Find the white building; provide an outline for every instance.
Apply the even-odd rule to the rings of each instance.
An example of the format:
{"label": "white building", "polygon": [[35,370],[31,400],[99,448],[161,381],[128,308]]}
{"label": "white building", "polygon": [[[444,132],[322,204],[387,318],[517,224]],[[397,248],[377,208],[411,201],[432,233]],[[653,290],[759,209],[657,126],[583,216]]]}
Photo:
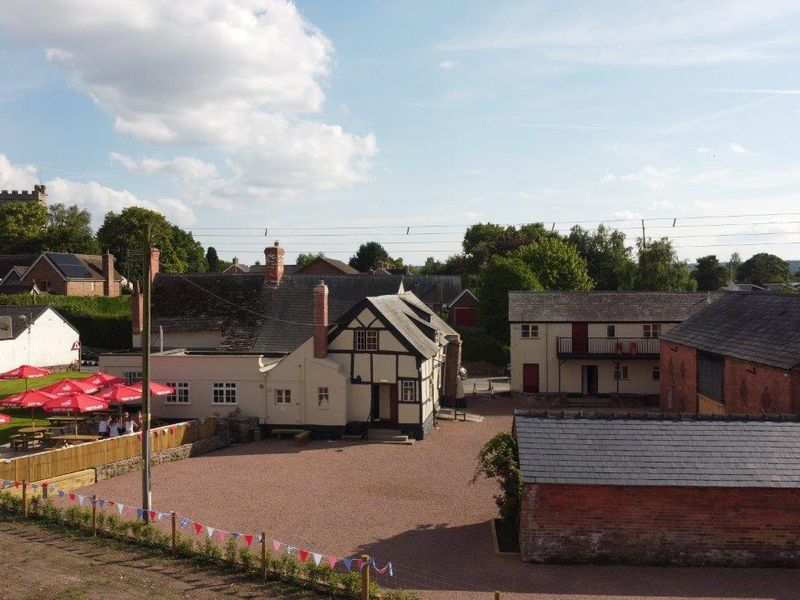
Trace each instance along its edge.
{"label": "white building", "polygon": [[41,367],[52,367],[79,364],[80,356],[79,333],[54,309],[45,305],[15,306],[0,305],[0,372],[4,372],[25,364]]}
{"label": "white building", "polygon": [[660,388],[660,335],[707,305],[714,298],[706,293],[652,292],[593,292],[550,291],[546,292],[509,292],[509,312],[511,351],[511,387],[513,391],[537,394],[560,394],[598,396],[617,394],[640,395],[658,395]]}

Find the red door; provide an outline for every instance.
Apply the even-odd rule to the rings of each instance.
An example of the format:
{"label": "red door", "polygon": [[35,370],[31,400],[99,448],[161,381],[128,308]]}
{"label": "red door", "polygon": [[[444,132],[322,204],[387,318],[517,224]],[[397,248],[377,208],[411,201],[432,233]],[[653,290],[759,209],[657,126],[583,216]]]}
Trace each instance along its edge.
{"label": "red door", "polygon": [[588,353],[588,323],[572,323],[572,353]]}
{"label": "red door", "polygon": [[529,364],[523,364],[523,391],[527,393],[539,393],[539,364],[527,363]]}
{"label": "red door", "polygon": [[398,424],[398,385],[389,385],[390,393],[389,397],[390,403],[390,420],[391,424]]}
{"label": "red door", "polygon": [[472,307],[454,308],[455,314],[455,325],[476,326],[476,309]]}

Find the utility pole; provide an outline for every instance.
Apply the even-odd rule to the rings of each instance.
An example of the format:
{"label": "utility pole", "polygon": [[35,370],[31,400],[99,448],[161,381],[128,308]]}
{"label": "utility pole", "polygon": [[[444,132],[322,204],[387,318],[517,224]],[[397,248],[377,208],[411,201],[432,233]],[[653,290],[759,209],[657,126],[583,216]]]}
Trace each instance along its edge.
{"label": "utility pole", "polygon": [[150,346],[151,328],[151,289],[152,279],[151,266],[152,254],[151,229],[149,223],[146,227],[143,247],[143,327],[141,336],[142,356],[142,458],[143,465],[142,476],[142,505],[145,521],[149,522],[149,512],[152,506],[151,487],[150,414],[150,358],[151,350]]}

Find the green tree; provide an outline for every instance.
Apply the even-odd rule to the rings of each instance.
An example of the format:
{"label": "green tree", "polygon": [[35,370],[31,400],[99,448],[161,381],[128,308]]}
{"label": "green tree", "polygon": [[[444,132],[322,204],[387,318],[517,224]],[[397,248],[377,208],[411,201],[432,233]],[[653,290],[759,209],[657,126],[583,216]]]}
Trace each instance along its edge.
{"label": "green tree", "polygon": [[423,265],[417,269],[420,275],[438,275],[443,273],[445,265],[440,261],[437,260],[432,257],[428,257]]}
{"label": "green tree", "polygon": [[625,245],[625,234],[618,230],[611,230],[601,224],[595,232],[589,232],[577,225],[573,227],[566,239],[575,246],[582,257],[586,260],[589,276],[595,284],[594,289],[601,290],[627,290],[632,288],[636,265],[632,258],[632,248]]}
{"label": "green tree", "polygon": [[130,280],[140,279],[142,272],[142,259],[143,239],[147,224],[151,226],[151,238],[153,245],[160,249],[161,271],[180,273],[192,270],[203,271],[207,270],[204,253],[200,244],[194,240],[192,234],[172,225],[164,216],[157,212],[139,207],[128,207],[117,213],[111,212],[107,213],[103,224],[98,231],[97,236],[102,248],[110,250],[117,259],[117,268]]}
{"label": "green tree", "polygon": [[695,270],[692,274],[697,283],[697,288],[701,291],[715,291],[724,286],[728,278],[728,271],[725,266],[721,265],[715,255],[708,255],[697,259],[697,266]]}
{"label": "green tree", "polygon": [[42,203],[24,202],[14,202],[0,205],[0,254],[37,253],[44,249],[45,235],[48,222],[48,214],[46,206]]}
{"label": "green tree", "polygon": [[741,264],[737,272],[738,281],[760,285],[771,283],[783,282],[787,280],[789,273],[788,263],[776,255],[767,253],[759,253],[754,255],[749,259]]}
{"label": "green tree", "polygon": [[519,461],[518,449],[516,441],[512,434],[507,432],[499,432],[481,448],[478,457],[478,464],[472,482],[476,483],[479,478],[496,479],[500,486],[500,493],[494,497],[504,524],[513,532],[518,532],[523,485]]}
{"label": "green tree", "polygon": [[220,260],[217,252],[215,248],[211,246],[209,246],[206,252],[206,263],[207,263],[209,272],[220,272]]}
{"label": "green tree", "polygon": [[385,249],[380,243],[372,241],[360,245],[355,255],[349,259],[349,265],[361,272],[366,272],[378,268],[379,262],[389,262],[394,263]]}
{"label": "green tree", "polygon": [[486,266],[481,275],[481,284],[477,294],[480,300],[479,311],[480,323],[489,334],[500,340],[508,342],[510,333],[508,319],[508,291],[527,291],[541,289],[538,281],[528,266],[518,258],[496,257]]}
{"label": "green tree", "polygon": [[301,253],[297,256],[296,263],[299,267],[305,266],[311,263],[318,258],[324,257],[324,252],[318,252],[316,253]]}
{"label": "green tree", "polygon": [[490,223],[481,223],[470,226],[466,231],[462,243],[465,259],[465,271],[472,274],[477,274],[488,262],[492,256],[496,255],[499,244],[507,230],[502,226]]}
{"label": "green tree", "polygon": [[587,262],[579,253],[575,246],[559,237],[543,237],[538,242],[521,247],[512,255],[524,261],[544,289],[553,290],[591,290],[594,284],[588,274]]}
{"label": "green tree", "polygon": [[48,223],[44,238],[45,249],[56,252],[71,252],[81,254],[99,254],[101,250],[91,226],[91,215],[88,211],[80,209],[77,205],[67,207],[63,204],[58,203],[48,207]]}
{"label": "green tree", "polygon": [[737,276],[738,270],[742,263],[743,262],[738,252],[733,252],[731,256],[726,266],[727,266],[730,278],[734,280]]}
{"label": "green tree", "polygon": [[689,268],[685,261],[680,261],[669,239],[665,237],[658,240],[648,240],[647,242],[642,238],[637,239],[638,259],[634,284],[636,290],[659,291],[690,291],[695,289],[696,285],[690,274]]}

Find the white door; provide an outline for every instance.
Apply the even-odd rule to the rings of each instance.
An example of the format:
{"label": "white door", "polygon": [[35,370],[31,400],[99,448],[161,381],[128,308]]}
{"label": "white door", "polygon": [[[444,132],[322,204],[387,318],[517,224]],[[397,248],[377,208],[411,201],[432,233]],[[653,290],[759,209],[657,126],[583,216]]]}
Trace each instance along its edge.
{"label": "white door", "polygon": [[282,389],[278,388],[269,390],[268,388],[266,401],[267,405],[267,423],[277,425],[290,425],[303,424],[301,398],[298,390],[289,388]]}

